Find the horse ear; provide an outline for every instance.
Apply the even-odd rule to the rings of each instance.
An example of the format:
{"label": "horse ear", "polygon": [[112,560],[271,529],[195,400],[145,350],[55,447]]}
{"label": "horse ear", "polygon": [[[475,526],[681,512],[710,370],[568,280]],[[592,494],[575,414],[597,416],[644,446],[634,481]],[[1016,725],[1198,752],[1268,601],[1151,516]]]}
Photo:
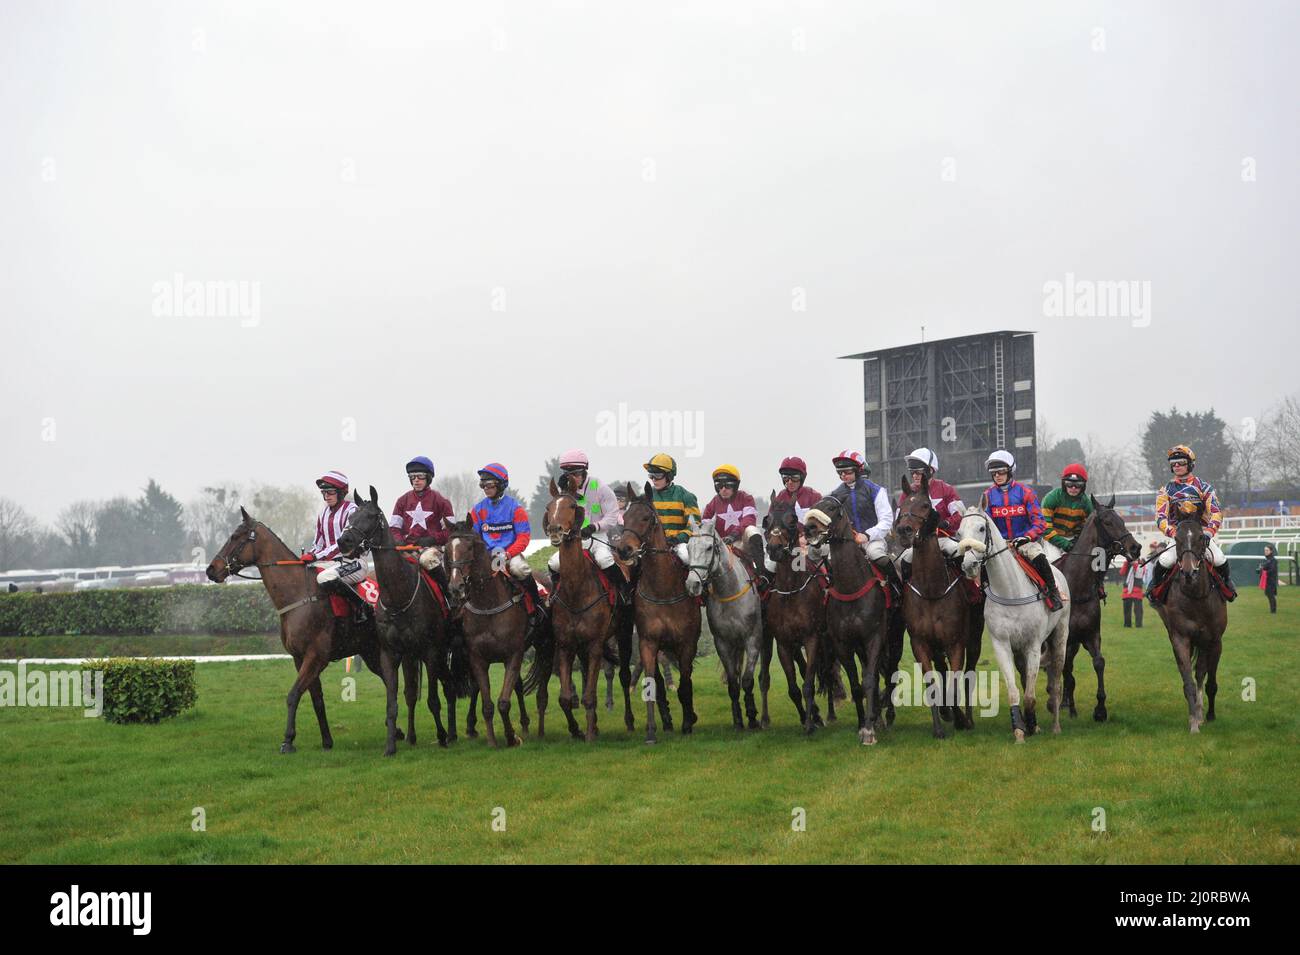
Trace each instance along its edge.
{"label": "horse ear", "polygon": [[908,475],[905,471],[900,477],[900,487],[904,496],[911,494],[911,489]]}
{"label": "horse ear", "polygon": [[1113,509],[1115,504],[1115,496],[1113,492],[1106,506],[1109,509]]}
{"label": "horse ear", "polygon": [[253,519],[242,505],[240,508],[240,512],[244,522],[247,523],[253,523]]}
{"label": "horse ear", "polygon": [[928,499],[929,496],[929,477],[923,473],[920,486],[920,490],[925,494]]}
{"label": "horse ear", "polygon": [[560,496],[560,490],[552,476],[549,483],[549,489],[551,497],[554,498]]}
{"label": "horse ear", "polygon": [[376,488],[372,485],[369,487],[370,495],[370,500],[373,505],[378,506],[378,496]]}
{"label": "horse ear", "polygon": [[987,512],[989,507],[989,498],[988,493],[986,490],[981,496],[979,510]]}
{"label": "horse ear", "polygon": [[627,482],[626,488],[627,498],[630,503],[638,499],[635,487],[631,482]]}
{"label": "horse ear", "polygon": [[770,490],[769,499],[769,509],[776,504],[776,493],[774,490]]}
{"label": "horse ear", "polygon": [[644,486],[644,495],[647,499],[652,498],[653,494],[653,487],[651,483],[647,481]]}
{"label": "horse ear", "polygon": [[360,498],[359,490],[354,488],[353,496],[354,498],[354,502],[357,506],[361,506],[363,503],[361,496]]}

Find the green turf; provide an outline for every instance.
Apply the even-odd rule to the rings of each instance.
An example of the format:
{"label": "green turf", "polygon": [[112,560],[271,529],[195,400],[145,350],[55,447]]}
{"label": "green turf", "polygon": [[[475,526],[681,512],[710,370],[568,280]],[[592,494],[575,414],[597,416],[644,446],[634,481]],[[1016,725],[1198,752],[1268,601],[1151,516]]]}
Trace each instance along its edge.
{"label": "green turf", "polygon": [[[481,738],[438,750],[427,711],[420,711],[420,745],[383,759],[382,687],[371,673],[358,675],[358,703],[340,702],[342,667],[332,665],[324,677],[336,747],[323,753],[309,703],[300,709],[298,754],[278,755],[290,666],[280,662],[199,665],[199,705],[186,715],[156,726],[120,726],[83,718],[75,710],[0,709],[0,736],[6,771],[0,794],[0,861],[53,863],[260,862],[1092,862],[1187,863],[1296,862],[1300,824],[1297,766],[1297,689],[1284,672],[1296,659],[1298,610],[1284,590],[1283,612],[1271,618],[1258,591],[1250,590],[1232,608],[1220,674],[1219,719],[1191,737],[1177,673],[1163,628],[1150,612],[1145,630],[1122,630],[1117,599],[1107,610],[1105,641],[1111,722],[1098,725],[1090,717],[1094,684],[1090,666],[1081,667],[1080,717],[1066,722],[1063,734],[1012,744],[1006,708],[955,739],[932,740],[927,711],[905,707],[878,747],[863,748],[845,719],[807,740],[801,736],[779,670],[773,674],[769,731],[736,733],[710,657],[696,677],[699,725],[694,736],[643,745],[639,703],[636,733],[625,734],[618,714],[599,709],[603,734],[594,746],[568,739],[553,701],[544,742],[531,738],[519,749],[490,751]],[[1257,702],[1243,702],[1241,684],[1249,676],[1257,682]],[[206,810],[206,832],[191,831],[194,806]],[[791,831],[792,809],[806,810],[806,832]],[[505,832],[492,830],[494,807],[505,809]],[[1107,814],[1104,834],[1091,829],[1097,806]]]}

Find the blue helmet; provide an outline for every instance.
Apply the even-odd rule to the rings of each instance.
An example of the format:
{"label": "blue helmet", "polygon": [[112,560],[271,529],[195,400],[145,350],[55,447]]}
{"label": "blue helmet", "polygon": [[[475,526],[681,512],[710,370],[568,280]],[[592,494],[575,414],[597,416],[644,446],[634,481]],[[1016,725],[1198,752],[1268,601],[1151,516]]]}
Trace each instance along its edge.
{"label": "blue helmet", "polygon": [[408,474],[423,472],[427,473],[431,482],[435,474],[434,466],[431,460],[425,456],[417,456],[406,463],[405,469]]}

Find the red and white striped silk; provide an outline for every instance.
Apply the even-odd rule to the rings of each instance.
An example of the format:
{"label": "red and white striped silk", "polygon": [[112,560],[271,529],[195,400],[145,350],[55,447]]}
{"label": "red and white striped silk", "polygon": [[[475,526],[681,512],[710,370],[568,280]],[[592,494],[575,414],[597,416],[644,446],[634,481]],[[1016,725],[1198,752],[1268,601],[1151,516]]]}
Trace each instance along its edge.
{"label": "red and white striped silk", "polygon": [[345,527],[349,516],[355,508],[355,503],[345,499],[333,508],[327,507],[323,508],[317,519],[316,540],[312,551],[318,559],[328,559],[340,556],[337,542]]}

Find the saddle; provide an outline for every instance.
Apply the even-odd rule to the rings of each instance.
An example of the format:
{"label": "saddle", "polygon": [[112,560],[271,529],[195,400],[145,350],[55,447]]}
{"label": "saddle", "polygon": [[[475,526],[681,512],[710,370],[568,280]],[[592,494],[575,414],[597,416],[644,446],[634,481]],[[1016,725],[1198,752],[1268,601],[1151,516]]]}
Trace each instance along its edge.
{"label": "saddle", "polygon": [[[1166,601],[1169,589],[1176,576],[1176,571],[1172,567],[1162,581],[1149,591],[1149,597],[1155,603],[1163,605]],[[1215,567],[1207,561],[1206,564],[1211,583],[1219,591],[1220,595],[1225,602],[1230,602],[1232,596]]]}
{"label": "saddle", "polygon": [[[363,623],[373,614],[379,591],[377,583],[373,578],[368,577],[355,584],[348,584],[339,579],[334,582],[338,585],[325,591],[334,617],[341,619],[355,618],[358,623]],[[319,576],[326,568],[315,568]]]}
{"label": "saddle", "polygon": [[883,572],[873,564],[871,564],[872,576],[868,577],[867,582],[856,592],[849,594],[844,594],[834,589],[831,584],[826,587],[825,596],[841,602],[853,602],[864,596],[879,583],[885,596],[886,608],[892,608],[895,604],[897,597]]}
{"label": "saddle", "polygon": [[[1022,555],[1016,548],[1012,547],[1011,551],[1022,570],[1035,587],[1039,595],[1045,600],[1047,596],[1047,584],[1029,560]],[[1062,594],[1063,602],[1066,595]]]}

